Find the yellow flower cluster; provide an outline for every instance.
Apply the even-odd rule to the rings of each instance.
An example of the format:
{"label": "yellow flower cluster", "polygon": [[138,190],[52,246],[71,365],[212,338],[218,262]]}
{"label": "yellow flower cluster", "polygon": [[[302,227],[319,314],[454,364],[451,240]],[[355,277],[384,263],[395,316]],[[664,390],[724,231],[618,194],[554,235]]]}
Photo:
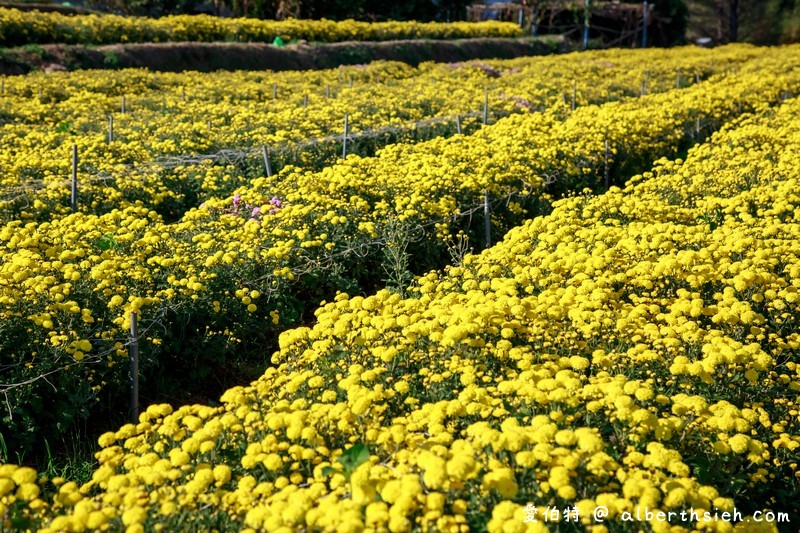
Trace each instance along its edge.
{"label": "yellow flower cluster", "polygon": [[[202,351],[203,365],[228,363],[228,355],[262,354],[264,342],[298,319],[304,305],[330,297],[335,291],[381,279],[370,251],[379,250],[397,228],[409,239],[419,237],[419,261],[446,256],[445,245],[460,230],[477,232],[460,213],[473,206],[486,189],[492,198],[508,198],[508,212],[498,205],[492,218],[496,233],[503,232],[529,215],[536,215],[552,192],[581,189],[602,181],[605,168],[615,161],[636,168],[691,141],[697,116],[708,117],[707,129],[736,116],[739,102],[745,110],[777,102],[780,88],[799,90],[800,52],[794,47],[776,52],[766,51],[742,65],[737,75],[720,74],[692,87],[599,106],[584,106],[570,114],[538,113],[511,116],[474,134],[388,147],[372,158],[351,157],[319,172],[288,169],[273,177],[258,179],[231,198],[209,200],[203,208],[190,210],[177,224],[167,224],[145,207],[131,207],[98,216],[79,213],[40,223],[13,221],[0,230],[0,334],[4,343],[3,362],[15,371],[6,383],[22,384],[5,390],[15,406],[32,406],[53,393],[50,384],[57,381],[60,394],[93,401],[102,388],[127,383],[126,346],[131,312],[139,312],[143,330],[151,331],[142,341],[143,368],[155,360],[178,373],[196,366],[185,351]],[[453,346],[475,332],[456,325],[439,340]],[[484,291],[486,282],[467,280],[463,286]],[[14,423],[34,426],[42,422],[18,417]],[[512,339],[515,327],[502,327],[502,336]],[[180,329],[191,321],[194,333]],[[607,292],[599,290],[593,297],[602,299]]]}
{"label": "yellow flower cluster", "polygon": [[[456,132],[455,115],[461,115],[463,133],[473,132],[482,120],[481,111],[487,91],[490,123],[508,114],[550,110],[563,114],[565,101],[571,106],[574,79],[576,107],[639,95],[643,81],[647,92],[660,93],[674,88],[678,70],[684,87],[715,73],[722,73],[758,55],[756,48],[737,46],[713,51],[703,49],[653,50],[623,53],[619,50],[456,65],[424,64],[417,68],[390,62],[315,72],[260,73],[256,72],[156,74],[140,70],[38,74],[5,78],[3,110],[10,119],[2,128],[0,154],[0,213],[4,219],[43,220],[69,212],[71,144],[78,146],[79,210],[97,215],[115,208],[144,205],[172,220],[209,197],[229,195],[233,189],[266,172],[259,146],[269,147],[273,171],[290,164],[314,169],[333,162],[341,153],[341,135],[346,114],[350,134],[376,133],[349,141],[349,152],[369,156],[386,143],[418,140]],[[241,150],[213,160],[190,156],[230,150]],[[109,114],[113,119],[113,139],[109,143]],[[419,121],[439,121],[429,127]]]}
{"label": "yellow flower cluster", "polygon": [[94,45],[133,42],[203,42],[224,41],[247,42],[271,42],[277,35],[287,42],[293,39],[321,42],[356,41],[379,41],[403,39],[450,39],[484,37],[519,37],[522,33],[518,25],[511,23],[488,21],[476,23],[460,22],[451,23],[404,21],[372,22],[288,19],[284,21],[277,21],[246,18],[223,18],[206,15],[185,15],[169,16],[156,19],[141,17],[125,17],[111,14],[70,16],[55,12],[21,11],[16,9],[0,8],[0,42],[4,46],[19,46],[29,44],[57,43]]}
{"label": "yellow flower cluster", "polygon": [[[779,531],[788,523],[756,523],[763,510],[796,512],[798,473],[800,367],[796,364],[799,336],[800,239],[798,177],[800,170],[800,100],[791,100],[733,122],[681,160],[660,159],[653,170],[599,196],[583,194],[559,201],[552,212],[510,231],[503,242],[458,266],[419,277],[406,298],[383,289],[370,297],[339,295],[316,311],[317,324],[284,332],[270,369],[252,385],[227,390],[220,407],[151,405],[138,420],[100,437],[99,467],[85,487],[63,486],[45,510],[40,531],[77,531],[99,527],[131,531],[197,529],[375,531],[441,530],[548,531],[548,523],[524,521],[533,507],[542,518],[548,508],[575,507],[587,531]],[[658,511],[679,513],[694,511],[683,523],[630,519]],[[33,478],[12,469],[7,495]],[[749,520],[734,525],[718,516],[737,510]],[[604,525],[592,519],[598,505],[609,511]],[[18,491],[11,501],[27,501]]]}
{"label": "yellow flower cluster", "polygon": [[40,485],[42,481],[34,469],[27,467],[21,467],[11,464],[1,464],[0,469],[0,527],[6,529],[10,522],[15,527],[22,529],[27,527],[43,518],[48,506],[45,500],[40,497],[41,493]]}

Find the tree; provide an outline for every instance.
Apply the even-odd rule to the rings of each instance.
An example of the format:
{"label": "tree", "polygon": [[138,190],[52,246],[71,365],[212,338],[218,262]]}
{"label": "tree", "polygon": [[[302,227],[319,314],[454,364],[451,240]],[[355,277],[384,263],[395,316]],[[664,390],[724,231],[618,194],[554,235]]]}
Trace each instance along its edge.
{"label": "tree", "polygon": [[650,0],[650,4],[654,4],[654,11],[656,16],[665,18],[671,21],[664,28],[663,42],[657,45],[684,44],[688,17],[689,12],[685,0]]}
{"label": "tree", "polygon": [[800,0],[768,0],[765,12],[765,17],[756,25],[754,33],[754,42],[769,44],[799,42],[800,38]]}
{"label": "tree", "polygon": [[690,14],[689,25],[691,32],[697,37],[710,37],[720,43],[739,41],[739,21],[744,15],[743,10],[752,8],[745,8],[746,3],[752,6],[754,2],[741,2],[737,0],[694,0],[689,3]]}
{"label": "tree", "polygon": [[689,0],[689,37],[710,37],[719,43],[746,41],[761,44],[770,44],[796,41],[800,36],[800,0],[764,0],[760,1],[744,0]]}

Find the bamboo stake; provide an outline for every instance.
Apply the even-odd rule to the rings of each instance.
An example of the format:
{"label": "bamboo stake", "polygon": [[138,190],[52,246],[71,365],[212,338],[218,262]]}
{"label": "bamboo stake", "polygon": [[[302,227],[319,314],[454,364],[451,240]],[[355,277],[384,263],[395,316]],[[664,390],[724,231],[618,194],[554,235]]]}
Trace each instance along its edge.
{"label": "bamboo stake", "polygon": [[78,189],[77,178],[78,156],[77,144],[73,144],[72,147],[71,170],[71,200],[70,198],[71,212],[73,213],[77,212],[77,199]]}
{"label": "bamboo stake", "polygon": [[130,318],[130,331],[131,337],[129,349],[130,361],[130,415],[132,424],[138,422],[139,406],[139,385],[138,354],[139,356],[137,313],[131,311]]}

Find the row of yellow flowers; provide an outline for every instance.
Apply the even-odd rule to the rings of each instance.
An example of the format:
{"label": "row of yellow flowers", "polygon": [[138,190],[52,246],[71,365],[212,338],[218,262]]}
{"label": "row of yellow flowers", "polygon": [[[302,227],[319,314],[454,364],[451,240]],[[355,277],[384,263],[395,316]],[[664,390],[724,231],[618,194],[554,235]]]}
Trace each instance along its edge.
{"label": "row of yellow flowers", "polygon": [[[458,114],[463,133],[474,131],[482,120],[482,108],[487,98],[489,122],[512,113],[541,111],[558,105],[572,107],[573,91],[576,106],[638,96],[643,89],[651,94],[689,85],[718,72],[724,72],[757,55],[756,48],[739,46],[716,51],[695,48],[625,52],[619,50],[457,65],[425,64],[416,69],[401,63],[384,63],[307,73],[149,73],[141,70],[39,74],[5,79],[2,106],[7,121],[0,130],[0,212],[5,219],[44,220],[69,212],[71,144],[78,145],[79,210],[95,214],[135,205],[145,205],[172,219],[211,196],[223,196],[265,171],[259,146],[269,146],[273,171],[290,164],[316,169],[340,157],[344,117],[348,116],[349,152],[368,156],[385,143],[455,133]],[[245,151],[201,163],[187,155],[216,153],[225,149]],[[170,164],[151,164],[168,156]]]}
{"label": "row of yellow flowers", "polygon": [[[252,364],[261,365],[278,332],[310,315],[316,303],[339,290],[382,284],[387,278],[401,290],[411,264],[418,270],[437,263],[466,232],[473,240],[482,233],[467,217],[454,216],[474,205],[484,190],[497,202],[491,223],[497,236],[524,218],[544,211],[550,196],[601,184],[607,171],[613,181],[665,154],[673,154],[697,140],[697,118],[703,118],[701,137],[739,113],[777,103],[783,91],[800,91],[800,49],[761,50],[759,57],[742,65],[736,74],[720,74],[692,87],[622,102],[581,107],[564,119],[563,110],[511,116],[472,135],[388,147],[372,158],[353,157],[316,173],[290,168],[271,178],[261,178],[225,200],[217,199],[187,213],[179,223],[167,224],[145,207],[132,207],[98,216],[79,213],[39,224],[14,221],[0,230],[0,338],[6,374],[2,391],[10,409],[0,413],[16,448],[46,434],[44,427],[62,427],[81,415],[103,393],[124,390],[127,385],[127,335],[130,311],[140,312],[142,366],[146,370],[157,362],[163,375],[200,380],[203,373]],[[50,399],[64,403],[59,410],[48,409]]]}
{"label": "row of yellow flowers", "polygon": [[83,487],[57,479],[53,501],[42,500],[35,470],[7,465],[0,470],[2,505],[45,531],[119,530],[372,531],[444,530],[535,531],[586,529],[590,531],[780,531],[799,518],[800,475],[798,471],[800,369],[797,364],[800,269],[798,173],[800,169],[800,102],[794,100],[737,121],[689,152],[686,161],[663,159],[625,188],[613,187],[603,195],[579,194],[557,203],[553,212],[512,230],[501,244],[442,272],[431,271],[414,282],[407,298],[384,289],[367,298],[340,294],[316,311],[317,325],[284,332],[271,368],[253,385],[228,389],[220,407],[151,405],[135,423],[100,437],[99,468]]}
{"label": "row of yellow flowers", "polygon": [[59,43],[95,45],[134,42],[205,42],[224,41],[247,42],[271,42],[279,35],[284,41],[303,40],[318,42],[363,41],[379,41],[403,39],[450,39],[488,37],[522,37],[520,27],[512,23],[489,21],[477,23],[459,22],[447,23],[406,21],[372,22],[288,19],[284,21],[277,21],[246,18],[223,18],[206,15],[185,15],[169,16],[156,19],[141,17],[126,17],[110,14],[69,16],[54,12],[22,11],[16,9],[0,8],[0,45],[5,46],[18,46],[32,44]]}

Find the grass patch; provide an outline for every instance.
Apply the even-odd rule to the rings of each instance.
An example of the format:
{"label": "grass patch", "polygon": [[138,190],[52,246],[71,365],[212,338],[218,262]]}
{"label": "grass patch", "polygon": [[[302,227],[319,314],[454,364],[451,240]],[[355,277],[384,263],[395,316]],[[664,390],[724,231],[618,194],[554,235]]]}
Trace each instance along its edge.
{"label": "grass patch", "polygon": [[0,464],[11,464],[28,465],[34,468],[44,477],[50,480],[57,478],[62,478],[67,482],[72,481],[81,485],[91,480],[92,472],[97,468],[98,464],[94,457],[95,447],[94,439],[88,439],[76,433],[67,434],[57,445],[58,453],[53,453],[50,443],[45,439],[44,444],[44,454],[40,457],[29,457],[23,452],[17,452],[11,457],[4,435],[0,432]]}

